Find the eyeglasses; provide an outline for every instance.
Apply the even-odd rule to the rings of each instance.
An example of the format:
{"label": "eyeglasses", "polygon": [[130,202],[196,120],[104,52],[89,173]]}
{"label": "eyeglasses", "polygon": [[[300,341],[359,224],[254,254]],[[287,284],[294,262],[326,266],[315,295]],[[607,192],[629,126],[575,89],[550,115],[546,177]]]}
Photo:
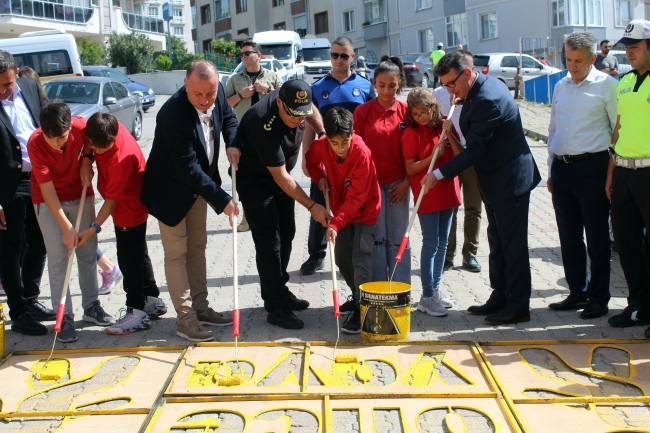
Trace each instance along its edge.
{"label": "eyeglasses", "polygon": [[246,51],[242,51],[240,54],[240,56],[245,57],[247,57],[251,55],[257,53],[257,51],[252,51],[248,50]]}
{"label": "eyeglasses", "polygon": [[292,118],[299,119],[303,119],[306,117],[304,116],[294,116],[290,111],[284,102],[282,102],[283,107],[287,115],[291,116]]}
{"label": "eyeglasses", "polygon": [[443,84],[441,82],[442,87],[448,88],[452,89],[456,87],[456,81],[464,74],[464,70],[462,70],[455,79],[448,82],[449,83]]}
{"label": "eyeglasses", "polygon": [[346,53],[340,54],[341,53],[330,52],[330,55],[332,59],[338,59],[339,57],[344,60],[348,60],[351,56],[350,54],[344,54]]}
{"label": "eyeglasses", "polygon": [[427,116],[431,113],[431,109],[429,109],[427,110],[417,114],[412,112],[411,113],[413,118],[416,119],[422,119],[426,116]]}

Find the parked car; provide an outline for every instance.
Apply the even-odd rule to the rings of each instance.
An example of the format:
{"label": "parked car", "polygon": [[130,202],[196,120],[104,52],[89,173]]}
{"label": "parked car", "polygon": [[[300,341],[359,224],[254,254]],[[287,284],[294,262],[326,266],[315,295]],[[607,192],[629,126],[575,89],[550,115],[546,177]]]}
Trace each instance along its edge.
{"label": "parked car", "polygon": [[132,94],[140,96],[144,112],[155,105],[156,95],[153,89],[143,84],[134,81],[116,69],[103,66],[85,66],[83,69],[84,76],[108,77],[116,80],[123,84],[130,92]]}
{"label": "parked car", "polygon": [[433,80],[433,66],[428,54],[421,53],[419,54],[409,54],[399,55],[403,62],[408,86],[419,86],[427,88]]}
{"label": "parked car", "polygon": [[[478,54],[474,55],[474,64],[477,71],[481,71],[483,74],[492,76],[502,81],[511,89],[515,88],[514,80],[520,59],[519,53],[488,53],[484,54]],[[560,71],[559,69],[546,65],[529,55],[521,54],[522,68],[521,74],[524,78],[528,76],[532,77],[552,74]]]}
{"label": "parked car", "polygon": [[[620,75],[629,72],[632,68],[630,63],[626,56],[626,52],[621,50],[610,50],[609,54],[614,56],[617,60],[618,64],[618,68]],[[601,54],[601,50],[597,50],[597,54]]]}
{"label": "parked car", "polygon": [[[278,60],[271,58],[262,58],[260,61],[261,66],[266,69],[271,70],[275,72],[279,75],[283,82],[286,82],[288,78],[288,73],[286,69]],[[237,66],[233,72],[233,74],[237,74],[243,71],[246,66],[242,62]]]}
{"label": "parked car", "polygon": [[142,126],[143,108],[140,96],[131,94],[127,88],[119,82],[110,78],[100,77],[78,77],[74,78],[64,78],[56,79],[43,83],[44,90],[49,99],[61,99],[69,105],[72,115],[88,118],[98,111],[112,114],[129,130],[135,139],[139,140],[142,134]]}

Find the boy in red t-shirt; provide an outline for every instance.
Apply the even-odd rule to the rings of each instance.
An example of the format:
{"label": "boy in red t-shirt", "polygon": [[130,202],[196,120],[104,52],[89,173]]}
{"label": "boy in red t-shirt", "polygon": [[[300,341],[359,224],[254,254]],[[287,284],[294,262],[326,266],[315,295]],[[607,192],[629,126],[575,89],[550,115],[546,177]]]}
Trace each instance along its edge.
{"label": "boy in red t-shirt", "polygon": [[361,333],[361,323],[359,301],[359,285],[371,281],[373,269],[372,256],[375,240],[375,228],[381,205],[381,195],[375,167],[370,151],[359,136],[353,133],[353,114],[341,107],[334,107],[329,110],[323,120],[326,136],[313,142],[305,155],[307,168],[312,179],[324,193],[328,190],[333,217],[330,221],[326,237],[335,244],[335,261],[342,275],[353,294],[349,301],[351,308],[340,309],[353,313],[341,328],[345,333],[356,334]]}
{"label": "boy in red t-shirt", "polygon": [[[81,224],[86,227],[95,219],[94,196],[92,185],[88,186],[85,202],[80,203],[83,186],[80,176],[80,168],[84,144],[86,120],[81,117],[72,117],[68,105],[60,100],[54,100],[47,103],[41,108],[40,117],[41,128],[37,129],[31,136],[28,143],[28,151],[32,164],[32,199],[48,255],[48,268],[53,308],[56,310],[62,293],[69,256],[74,252],[76,256],[84,311],[83,320],[102,326],[114,325],[115,320],[104,311],[99,300],[97,273],[97,239],[82,246],[78,244],[78,235],[73,225],[83,205]],[[77,340],[71,296],[68,290],[65,313],[61,331],[57,336],[57,340],[63,342],[72,342]]]}
{"label": "boy in red t-shirt", "polygon": [[124,277],[123,286],[126,293],[126,314],[106,330],[109,335],[124,335],[151,327],[149,316],[158,317],[166,313],[167,309],[163,301],[159,299],[159,290],[156,283],[146,243],[147,207],[140,202],[145,160],[139,145],[126,129],[109,113],[95,113],[88,121],[86,129],[87,147],[94,151],[98,172],[98,190],[105,200],[96,218],[89,228],[80,233],[80,243],[83,244],[101,231],[101,226],[112,214],[115,231],[118,263]]}

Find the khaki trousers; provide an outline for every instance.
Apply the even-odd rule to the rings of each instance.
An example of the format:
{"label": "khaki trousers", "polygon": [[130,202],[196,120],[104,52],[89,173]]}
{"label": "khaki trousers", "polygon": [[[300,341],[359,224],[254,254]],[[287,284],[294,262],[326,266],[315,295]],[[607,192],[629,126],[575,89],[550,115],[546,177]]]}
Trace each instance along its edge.
{"label": "khaki trousers", "polygon": [[197,321],[197,312],[205,312],[209,305],[208,298],[206,264],[206,257],[207,233],[206,229],[207,209],[207,203],[203,198],[199,197],[184,219],[175,227],[168,226],[159,221],[160,232],[164,251],[164,264],[168,288],[178,319],[178,325],[185,324],[189,322]]}
{"label": "khaki trousers", "polygon": [[[464,240],[462,248],[462,254],[464,260],[470,257],[476,257],[479,243],[479,235],[481,223],[482,201],[476,178],[476,174],[473,165],[458,176],[462,190],[464,211],[465,211],[464,222]],[[446,255],[446,261],[453,261],[456,253],[456,246],[457,240],[456,236],[458,207],[454,211],[449,236]]]}

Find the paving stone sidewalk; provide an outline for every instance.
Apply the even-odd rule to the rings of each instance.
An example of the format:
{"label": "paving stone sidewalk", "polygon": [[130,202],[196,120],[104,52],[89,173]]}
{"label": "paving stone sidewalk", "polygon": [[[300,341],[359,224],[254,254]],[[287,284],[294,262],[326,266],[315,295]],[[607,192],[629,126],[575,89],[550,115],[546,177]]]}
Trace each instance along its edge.
{"label": "paving stone sidewalk", "polygon": [[[470,273],[459,267],[462,259],[457,256],[454,269],[444,273],[441,289],[456,303],[445,318],[432,317],[417,311],[412,312],[410,340],[470,340],[477,341],[522,340],[643,339],[643,328],[612,328],[607,325],[607,317],[589,321],[581,320],[577,312],[556,312],[547,308],[548,304],[562,299],[568,292],[562,266],[556,222],[549,194],[543,181],[531,195],[529,226],[530,259],[533,285],[530,322],[508,326],[492,326],[485,323],[483,317],[470,315],[465,311],[469,306],[484,302],[490,294],[488,251],[486,232],[487,220],[483,218],[477,259],[484,266],[481,273]],[[239,234],[239,298],[241,313],[241,341],[335,341],[337,337],[336,323],[332,313],[332,288],[328,256],[325,269],[311,276],[300,276],[299,267],[307,257],[307,241],[309,213],[299,204],[296,208],[296,232],[289,268],[290,277],[289,288],[299,297],[309,300],[312,306],[306,311],[296,313],[306,322],[303,330],[286,330],[267,324],[259,287],[253,243],[250,232]],[[167,289],[163,263],[163,252],[157,221],[151,216],[148,222],[148,246],[162,298],[169,307],[169,313],[154,322],[151,329],[126,336],[109,336],[100,328],[81,321],[80,295],[76,269],[72,273],[71,287],[77,322],[78,341],[70,344],[57,343],[56,349],[184,345],[188,342],[176,336],[176,320]],[[232,263],[231,230],[225,217],[209,212],[207,221],[208,239],[207,251],[209,298],[212,306],[219,311],[232,309]],[[547,107],[522,102],[520,106],[524,127],[542,137],[546,135],[551,110]],[[617,313],[626,306],[627,288],[617,254],[612,253],[612,266],[610,315]],[[6,330],[6,351],[50,349],[53,333],[40,337],[28,337]],[[421,232],[417,218],[412,234],[412,298],[417,301],[421,294],[420,268]],[[145,135],[140,142],[147,156],[150,149],[156,112],[166,98],[160,96],[156,106],[145,115]],[[109,219],[100,236],[99,244],[110,259],[115,259],[115,240],[112,224]],[[109,312],[118,316],[125,299],[121,285],[113,293],[101,297],[102,303]],[[546,144],[530,137],[529,144],[542,175],[546,174]],[[232,328],[212,328],[216,341],[233,342]],[[46,270],[42,284],[41,301],[50,306],[48,275]],[[226,183],[225,188],[230,189],[226,159],[221,155],[219,168]],[[305,188],[309,183],[298,167],[292,173]],[[343,300],[350,293],[339,274],[339,284]],[[360,337],[341,334],[341,340],[355,341]],[[458,217],[461,222],[464,214],[461,207]],[[462,241],[462,223],[457,238]],[[102,205],[98,197],[97,210]],[[6,302],[6,297],[0,297],[0,302]]]}

